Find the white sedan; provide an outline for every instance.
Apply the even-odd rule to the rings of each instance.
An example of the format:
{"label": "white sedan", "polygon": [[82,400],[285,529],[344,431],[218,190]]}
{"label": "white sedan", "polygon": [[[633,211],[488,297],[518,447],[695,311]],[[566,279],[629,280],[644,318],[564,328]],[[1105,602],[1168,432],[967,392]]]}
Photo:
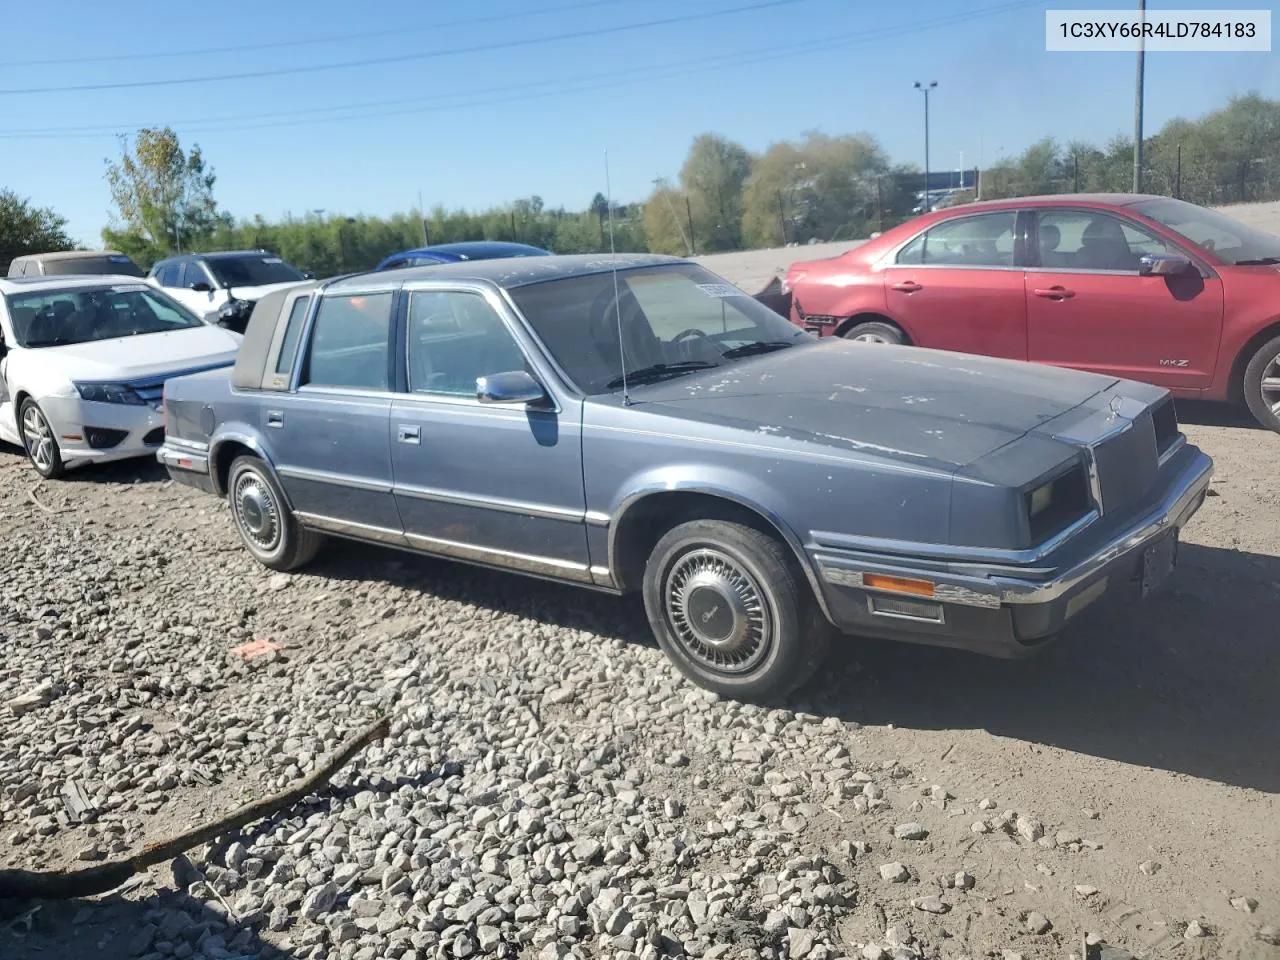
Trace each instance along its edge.
{"label": "white sedan", "polygon": [[42,477],[58,478],[66,469],[92,463],[155,455],[165,436],[161,399],[164,382],[173,376],[233,365],[242,336],[206,322],[162,292],[137,278],[104,276],[0,279],[0,440],[21,446]]}

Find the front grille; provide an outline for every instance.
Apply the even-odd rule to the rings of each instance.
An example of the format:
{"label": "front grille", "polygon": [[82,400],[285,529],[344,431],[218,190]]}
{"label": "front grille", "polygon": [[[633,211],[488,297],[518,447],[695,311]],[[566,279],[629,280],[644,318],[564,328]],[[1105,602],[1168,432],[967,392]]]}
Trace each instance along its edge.
{"label": "front grille", "polygon": [[132,389],[149,405],[153,406],[159,403],[163,394],[164,379],[148,381],[136,381],[131,384]]}
{"label": "front grille", "polygon": [[165,437],[165,431],[163,427],[157,427],[148,432],[143,439],[144,445],[151,446],[159,446],[163,444]]}
{"label": "front grille", "polygon": [[86,426],[84,430],[85,440],[92,449],[108,449],[116,446],[128,436],[128,431],[107,428],[91,427]]}
{"label": "front grille", "polygon": [[1135,419],[1130,427],[1109,437],[1093,449],[1101,497],[1103,513],[1114,514],[1124,511],[1138,502],[1145,496],[1155,482],[1158,469],[1154,423],[1151,416],[1144,414]]}

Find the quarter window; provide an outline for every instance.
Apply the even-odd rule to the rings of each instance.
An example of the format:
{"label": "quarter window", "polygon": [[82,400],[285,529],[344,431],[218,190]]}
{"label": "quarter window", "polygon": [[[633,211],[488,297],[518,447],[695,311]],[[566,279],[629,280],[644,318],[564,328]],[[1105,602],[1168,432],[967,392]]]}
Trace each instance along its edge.
{"label": "quarter window", "polygon": [[292,369],[297,350],[298,342],[310,302],[310,296],[300,296],[294,301],[287,324],[285,334],[277,360],[275,372],[279,374],[286,374]]}
{"label": "quarter window", "polygon": [[1016,212],[1011,210],[994,213],[957,218],[937,224],[913,240],[900,250],[896,260],[900,264],[970,267],[1014,266],[1014,244]]}
{"label": "quarter window", "polygon": [[1041,211],[1037,218],[1037,245],[1040,266],[1049,269],[1137,272],[1139,259],[1143,254],[1171,252],[1168,245],[1148,232],[1109,214],[1098,211],[1063,211]]}
{"label": "quarter window", "polygon": [[526,369],[525,357],[495,309],[479,294],[457,291],[422,291],[411,294],[409,309],[408,340],[408,364],[409,390],[415,393],[475,397],[477,378],[499,373]]}
{"label": "quarter window", "polygon": [[388,346],[392,303],[392,293],[379,293],[369,295],[325,297],[321,299],[308,348],[301,385],[377,390],[389,390]]}

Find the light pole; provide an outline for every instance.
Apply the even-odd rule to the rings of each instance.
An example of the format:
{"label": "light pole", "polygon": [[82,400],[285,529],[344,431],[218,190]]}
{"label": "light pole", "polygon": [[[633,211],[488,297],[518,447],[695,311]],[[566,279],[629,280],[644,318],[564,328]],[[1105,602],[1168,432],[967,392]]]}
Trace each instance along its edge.
{"label": "light pole", "polygon": [[[1135,99],[1135,133],[1133,179],[1133,193],[1140,194],[1143,190],[1143,119],[1145,35],[1140,35],[1137,56]],[[1138,0],[1139,21],[1145,24],[1145,14],[1146,4],[1145,0]]]}
{"label": "light pole", "polygon": [[931,208],[929,185],[929,92],[938,86],[936,81],[932,81],[925,85],[918,81],[913,86],[924,94],[924,152],[925,156],[924,187],[924,212],[929,212]]}

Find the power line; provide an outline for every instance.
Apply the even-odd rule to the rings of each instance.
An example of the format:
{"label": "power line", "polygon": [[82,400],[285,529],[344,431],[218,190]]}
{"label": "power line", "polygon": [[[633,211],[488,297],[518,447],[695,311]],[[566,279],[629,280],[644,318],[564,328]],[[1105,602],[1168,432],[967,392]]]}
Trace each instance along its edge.
{"label": "power line", "polygon": [[176,51],[170,50],[97,56],[84,56],[49,59],[14,61],[0,61],[0,69],[25,66],[52,66],[57,65],[149,60],[268,50],[392,36],[403,36],[437,31],[458,26],[465,26],[504,21],[512,19],[626,3],[631,0],[584,0],[579,2],[533,10],[524,10],[478,17],[436,22],[420,27],[400,27],[393,29],[311,38]]}
{"label": "power line", "polygon": [[0,95],[4,96],[93,91],[184,85],[301,74],[417,61],[455,55],[484,52],[620,33],[634,30],[715,18],[759,10],[803,3],[810,0],[765,0],[735,7],[627,24],[574,31],[552,35],[393,56],[234,73],[154,80],[0,89]]}
{"label": "power line", "polygon": [[[365,102],[297,110],[163,122],[22,129],[0,133],[0,139],[94,139],[148,126],[198,127],[181,131],[185,133],[206,132],[217,133],[438,112],[460,108],[507,103],[703,73],[722,67],[759,63],[903,35],[925,29],[944,27],[1040,4],[1045,0],[1013,0],[999,5],[866,31],[832,36],[817,42],[805,41],[781,47],[777,45],[669,63],[545,81],[534,81],[421,97]],[[541,86],[554,88],[542,92],[424,107],[408,105],[435,104],[461,97],[522,91]],[[304,120],[306,114],[336,114]],[[276,122],[240,124],[257,120],[272,120]],[[218,127],[210,124],[235,124]],[[362,111],[352,115],[345,111]]]}

